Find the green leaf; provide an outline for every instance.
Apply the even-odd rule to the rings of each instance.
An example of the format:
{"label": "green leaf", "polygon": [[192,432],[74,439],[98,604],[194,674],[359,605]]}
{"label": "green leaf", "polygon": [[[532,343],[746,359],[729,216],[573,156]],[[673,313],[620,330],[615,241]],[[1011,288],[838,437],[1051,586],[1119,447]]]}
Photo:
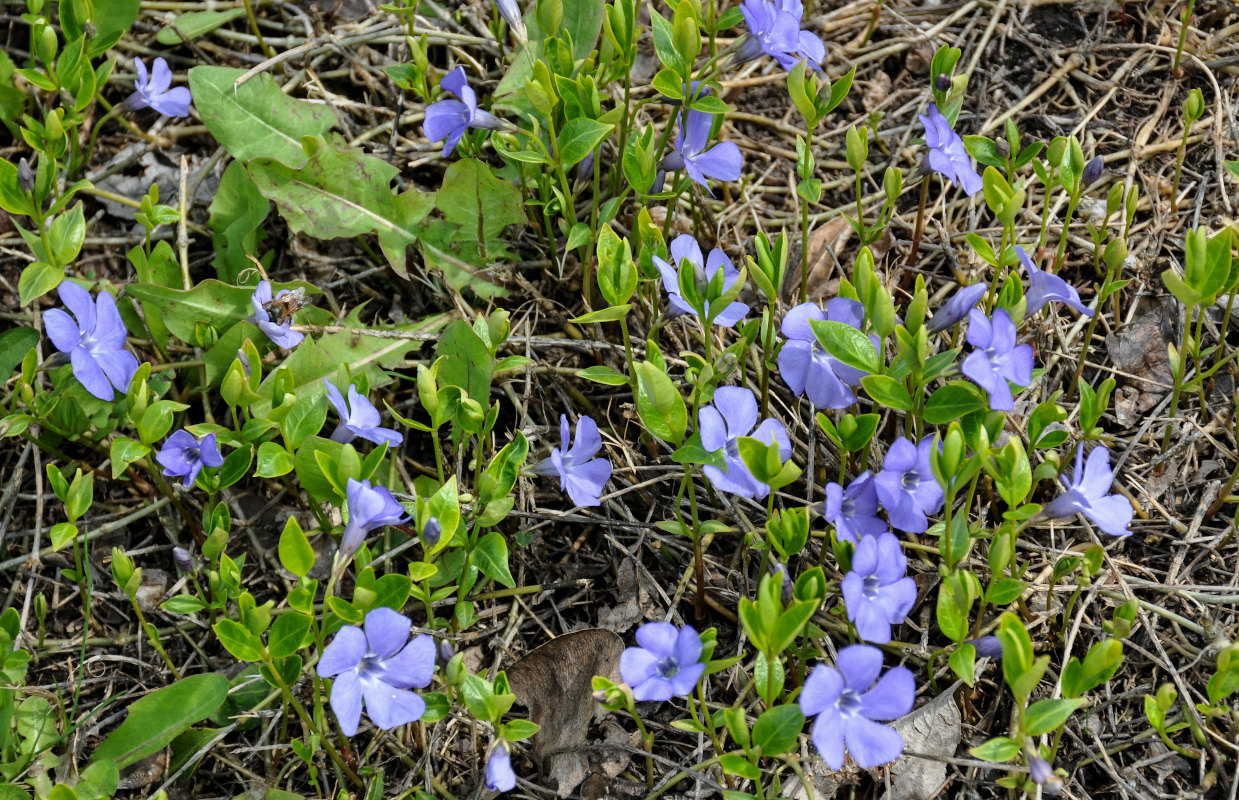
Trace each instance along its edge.
{"label": "green leaf", "polygon": [[568,121],[559,133],[557,140],[557,150],[561,164],[565,167],[573,166],[583,160],[599,146],[610,134],[615,126],[584,117],[580,117]]}
{"label": "green leaf", "polygon": [[1121,664],[1124,658],[1122,643],[1117,639],[1110,638],[1097,643],[1090,649],[1083,662],[1073,656],[1063,670],[1061,684],[1063,696],[1069,698],[1077,698],[1103,684],[1110,679]]}
{"label": "green leaf", "polygon": [[254,266],[246,256],[257,255],[258,245],[263,237],[262,226],[270,211],[270,203],[257,188],[241,161],[232,161],[224,172],[209,208],[208,226],[214,234],[212,238],[215,254],[213,265],[219,278],[228,283],[236,283],[241,272]]}
{"label": "green leaf", "polygon": [[290,516],[285,525],[278,544],[278,554],[281,565],[291,573],[300,578],[305,577],[313,567],[316,559],[314,551],[309,541],[295,517]]}
{"label": "green leaf", "polygon": [[489,349],[469,324],[462,320],[456,320],[449,325],[437,345],[435,351],[436,358],[445,357],[439,368],[438,377],[438,387],[455,386],[463,390],[468,396],[484,406],[488,405],[492,377],[493,359]]}
{"label": "green leaf", "polygon": [[648,431],[660,439],[674,445],[682,443],[687,427],[687,412],[684,399],[667,374],[650,361],[636,363],[638,382],[637,408],[640,418]]}
{"label": "green leaf", "polygon": [[[91,4],[66,2],[60,5],[59,10],[66,41],[75,40],[89,28],[93,28],[93,34],[89,38],[89,52],[92,57],[103,54],[120,40],[123,34],[131,27],[138,17],[140,4],[139,0],[92,0]],[[81,11],[88,11],[87,16],[79,16]]]}
{"label": "green leaf", "polygon": [[174,22],[167,25],[157,33],[156,39],[160,44],[172,46],[181,44],[183,40],[191,40],[216,30],[231,21],[245,15],[244,6],[220,11],[192,11],[181,14]]}
{"label": "green leaf", "polygon": [[[131,283],[126,286],[126,293],[141,301],[154,305],[162,312],[164,321],[171,333],[188,344],[201,346],[199,326],[212,328],[218,333],[223,333],[253,313],[252,299],[254,287],[232,286],[213,279],[208,279],[187,290],[143,283]],[[299,283],[273,284],[273,292],[292,288],[313,289],[309,284]],[[256,342],[266,338],[251,326]],[[235,346],[227,359],[230,365],[236,354]]]}
{"label": "green leaf", "polygon": [[256,75],[238,86],[236,82],[247,70],[198,65],[189,71],[189,86],[197,109],[212,136],[236,159],[243,162],[259,157],[273,158],[291,167],[301,166],[307,159],[302,143],[303,136],[323,136],[336,122],[330,105],[314,104],[288,97],[267,73]]}
{"label": "green leaf", "polygon": [[618,321],[626,318],[631,312],[632,308],[632,304],[624,304],[600,309],[570,320],[574,323],[583,324]]}
{"label": "green leaf", "polygon": [[304,233],[323,240],[374,233],[391,267],[401,278],[407,278],[405,248],[418,240],[417,227],[434,206],[434,195],[411,188],[398,195],[393,194],[388,187],[400,172],[398,168],[378,158],[332,144],[319,148],[304,166],[293,169],[275,158],[259,157],[248,163],[247,169],[259,192],[274,202],[292,231]]}
{"label": "green leaf", "polygon": [[913,401],[907,390],[902,383],[888,376],[882,375],[868,375],[861,378],[861,382],[864,389],[875,401],[884,406],[897,410],[910,411],[913,407]]}
{"label": "green leaf", "polygon": [[456,238],[477,243],[494,244],[509,225],[522,224],[526,221],[521,192],[513,183],[496,177],[487,165],[475,159],[464,159],[454,163],[446,170],[441,187],[435,199],[435,204],[447,221],[460,227]]}
{"label": "green leaf", "polygon": [[949,658],[949,664],[953,672],[970,687],[975,684],[975,645],[965,643],[956,648]]}
{"label": "green leaf", "polygon": [[66,522],[62,522],[54,524],[49,532],[49,536],[53,551],[57,551],[72,541],[78,535],[78,529],[76,525]]}
{"label": "green leaf", "polygon": [[25,306],[54,289],[65,279],[64,269],[39,261],[27,265],[22,271],[18,281],[19,297],[20,304]]}
{"label": "green leaf", "polygon": [[609,367],[600,365],[581,370],[577,373],[578,377],[600,384],[612,386],[619,386],[627,383],[628,379],[625,375]]}
{"label": "green leaf", "polygon": [[312,619],[307,615],[296,612],[280,615],[275,621],[268,635],[268,645],[271,655],[275,658],[285,658],[300,649],[309,631]]}
{"label": "green leaf", "polygon": [[988,407],[988,403],[982,392],[971,383],[956,381],[948,383],[934,392],[930,397],[925,407],[924,420],[931,424],[945,424],[959,419],[969,413]]}
{"label": "green leaf", "polygon": [[847,365],[871,374],[879,372],[881,366],[880,355],[870,338],[860,331],[842,322],[827,320],[812,320],[810,324],[820,344],[832,355],[840,361]]}
{"label": "green leaf", "polygon": [[1061,726],[1074,710],[1085,704],[1085,699],[1076,698],[1074,699],[1051,699],[1039,700],[1028,707],[1026,717],[1026,733],[1031,736],[1038,736],[1055,730]]}
{"label": "green leaf", "polygon": [[150,451],[150,447],[132,439],[123,436],[119,436],[111,442],[110,451],[111,470],[113,479],[118,478],[123,474],[130,464],[146,456]]}
{"label": "green leaf", "polygon": [[999,763],[1009,761],[1019,753],[1020,747],[1018,743],[1007,737],[994,737],[977,747],[973,748],[969,751],[974,757],[986,761]]}
{"label": "green leaf", "polygon": [[0,332],[0,376],[11,376],[17,367],[38,342],[39,336],[37,331],[29,327],[16,327]]}
{"label": "green leaf", "polygon": [[502,535],[495,530],[480,539],[470,554],[470,562],[486,575],[507,587],[511,588],[515,586],[515,582],[510,572],[507,545]]}
{"label": "green leaf", "polygon": [[290,450],[295,450],[307,436],[316,435],[321,432],[326,419],[328,402],[324,385],[321,391],[316,391],[312,394],[304,392],[298,394],[296,401],[280,423],[282,433],[285,443]]}
{"label": "green leaf", "polygon": [[94,750],[92,762],[111,760],[122,769],[162,749],[179,734],[216,711],[227,697],[228,678],[216,673],[205,673],[190,676],[146,695],[129,706],[127,718]]}
{"label": "green leaf", "polygon": [[795,748],[800,733],[804,725],[805,717],[799,706],[794,703],[770,708],[759,717],[752,729],[752,745],[761,748],[762,756],[772,756],[786,753]]}
{"label": "green leaf", "polygon": [[217,637],[230,654],[241,661],[256,662],[262,660],[262,652],[261,643],[255,634],[243,625],[231,619],[220,619],[213,627]]}
{"label": "green leaf", "polygon": [[294,459],[285,448],[274,442],[263,442],[258,449],[255,477],[264,478],[272,478],[286,475],[294,469]]}
{"label": "green leaf", "polygon": [[756,781],[760,779],[762,775],[760,768],[748,760],[744,755],[732,753],[719,756],[719,763],[725,773]]}
{"label": "green leaf", "polygon": [[162,603],[160,607],[161,609],[171,613],[182,614],[190,614],[203,610],[207,607],[206,603],[196,596],[184,594],[180,594],[172,597]]}

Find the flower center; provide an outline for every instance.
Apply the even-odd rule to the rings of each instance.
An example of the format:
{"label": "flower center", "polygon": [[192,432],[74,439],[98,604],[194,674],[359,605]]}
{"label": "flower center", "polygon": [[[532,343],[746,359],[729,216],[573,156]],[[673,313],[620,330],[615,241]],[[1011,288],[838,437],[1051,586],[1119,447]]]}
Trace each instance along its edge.
{"label": "flower center", "polygon": [[669,679],[678,673],[678,662],[672,655],[664,658],[658,663],[657,668],[658,675],[662,678]]}
{"label": "flower center", "polygon": [[859,712],[862,704],[860,694],[854,690],[850,689],[844,689],[837,700],[837,706],[840,712],[846,716],[852,716]]}
{"label": "flower center", "polygon": [[738,437],[729,439],[726,441],[724,449],[728,460],[741,460],[738,448]]}
{"label": "flower center", "polygon": [[845,496],[840,505],[840,513],[842,517],[847,518],[855,516],[856,512],[855,503],[855,499]]}
{"label": "flower center", "polygon": [[866,599],[873,600],[877,598],[880,586],[879,578],[875,576],[866,576],[863,581],[863,594]]}
{"label": "flower center", "polygon": [[910,470],[903,475],[901,479],[901,488],[906,491],[912,492],[918,487],[920,480],[918,473],[914,470]]}

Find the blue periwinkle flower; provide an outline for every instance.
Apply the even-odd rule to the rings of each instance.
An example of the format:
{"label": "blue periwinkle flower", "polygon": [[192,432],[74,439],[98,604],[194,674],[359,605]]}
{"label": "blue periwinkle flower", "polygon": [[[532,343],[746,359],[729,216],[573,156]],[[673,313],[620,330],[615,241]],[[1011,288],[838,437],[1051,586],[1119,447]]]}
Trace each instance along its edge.
{"label": "blue periwinkle flower", "polygon": [[125,350],[126,332],[114,299],[110,294],[101,291],[95,299],[77,283],[66,280],[57,288],[60,298],[72,315],[60,309],[51,309],[44,313],[44,327],[55,348],[69,356],[73,374],[90,394],[104,401],[113,401],[115,391],[126,392],[139,365],[135,356]]}
{"label": "blue periwinkle flower", "polygon": [[168,477],[182,477],[182,487],[187,490],[191,488],[203,467],[215,468],[221,466],[223,461],[214,433],[210,433],[200,439],[188,431],[183,429],[175,432],[167,440],[156,456],[156,460],[164,467],[163,474]]}
{"label": "blue periwinkle flower", "polygon": [[1001,643],[999,639],[993,635],[988,635],[977,638],[965,640],[965,643],[973,645],[976,657],[985,657],[998,659],[1002,658],[1003,654]]}
{"label": "blue periwinkle flower", "polygon": [[711,178],[724,181],[736,181],[741,175],[742,157],[738,146],[733,142],[721,142],[708,148],[710,130],[713,122],[713,114],[688,109],[686,122],[683,116],[672,151],[661,161],[659,167],[664,171],[686,170],[691,179],[703,187],[713,197],[707,181]]}
{"label": "blue periwinkle flower", "polygon": [[612,465],[604,458],[594,458],[603,446],[597,423],[588,416],[581,417],[577,423],[576,440],[570,445],[570,430],[567,416],[561,413],[560,428],[560,447],[553,448],[550,456],[535,466],[534,471],[541,476],[559,475],[561,490],[566,492],[577,507],[592,507],[600,505],[600,497],[612,471]]}
{"label": "blue periwinkle flower", "polygon": [[269,310],[277,300],[293,294],[291,291],[284,289],[273,295],[271,284],[266,280],[262,280],[256,287],[250,301],[255,312],[248,319],[260,329],[274,343],[282,349],[292,349],[304,339],[304,333],[291,330],[292,319],[291,315],[279,314],[280,318],[273,320]]}
{"label": "blue periwinkle flower", "polygon": [[489,112],[478,108],[476,94],[468,84],[464,69],[458,66],[441,79],[440,84],[442,89],[455,95],[460,99],[444,99],[429,105],[425,110],[424,129],[426,137],[432,141],[446,140],[441,155],[445,157],[453,151],[468,128],[496,130],[504,127],[504,122]]}
{"label": "blue periwinkle flower", "polygon": [[891,533],[885,532],[877,535],[862,538],[857,545],[852,559],[851,570],[842,580],[841,589],[849,621],[853,622],[861,639],[878,645],[890,642],[892,626],[903,622],[917,599],[917,587],[914,579],[906,575],[907,559],[903,553],[898,537]]}
{"label": "blue periwinkle flower", "polygon": [[864,317],[864,306],[856,300],[836,298],[828,302],[826,312],[813,303],[803,303],[791,309],[785,316],[780,330],[788,339],[780,350],[778,357],[780,375],[795,395],[805,394],[815,408],[845,409],[857,401],[851,387],[858,385],[866,373],[839,361],[829,354],[818,341],[810,324],[813,320],[827,320],[844,323],[860,330]]}
{"label": "blue periwinkle flower", "polygon": [[1110,467],[1110,453],[1104,445],[1095,446],[1084,463],[1083,448],[1081,444],[1077,450],[1072,480],[1062,479],[1067,490],[1045,507],[1042,513],[1047,518],[1064,517],[1082,513],[1103,531],[1112,536],[1130,536],[1129,526],[1133,518],[1133,510],[1130,502],[1121,494],[1108,494],[1114,480],[1114,474]]}
{"label": "blue periwinkle flower", "polygon": [[405,522],[410,518],[403,507],[385,486],[372,486],[370,481],[348,478],[346,490],[346,502],[349,518],[340,543],[337,559],[340,563],[354,554],[360,547],[369,533],[380,528]]}
{"label": "blue periwinkle flower", "polygon": [[869,471],[865,471],[852,480],[845,490],[839,483],[830,482],[825,486],[826,498],[823,509],[824,518],[834,525],[836,537],[840,540],[856,543],[864,537],[872,537],[887,531],[889,526],[877,516],[879,503],[873,477]]}
{"label": "blue periwinkle flower", "polygon": [[[654,266],[658,269],[668,296],[668,316],[687,314],[697,317],[697,311],[684,300],[680,292],[679,272],[685,263],[698,274],[702,283],[708,284],[721,269],[723,274],[722,291],[728,291],[739,278],[739,273],[728,256],[719,248],[711,249],[709,257],[704,259],[700,246],[691,234],[681,234],[672,241],[670,248],[671,263],[657,256],[653,257]],[[743,303],[734,301],[714,317],[714,324],[729,328],[741,321],[751,309]],[[708,316],[711,312],[708,300],[705,307]]]}
{"label": "blue periwinkle flower", "polygon": [[926,159],[928,169],[938,173],[948,180],[958,183],[965,193],[971,196],[983,189],[983,182],[974,167],[961,137],[953,131],[949,122],[940,112],[935,104],[930,103],[927,115],[920,115],[919,119],[924,127],[926,143],[929,149]]}
{"label": "blue periwinkle flower", "polygon": [[965,375],[988,393],[992,410],[1011,411],[1014,406],[1012,393],[1008,381],[1020,387],[1027,386],[1031,381],[1034,358],[1031,345],[1016,345],[1016,329],[1007,311],[998,308],[990,319],[978,309],[970,311],[967,340],[975,349],[964,360],[961,369]]}
{"label": "blue periwinkle flower", "polygon": [[927,515],[935,513],[942,507],[945,495],[933,476],[929,461],[933,436],[925,436],[917,446],[902,436],[894,442],[884,459],[883,468],[874,479],[877,493],[893,528],[910,533],[924,533],[928,528]]}
{"label": "blue periwinkle flower", "polygon": [[1088,318],[1096,312],[1083,303],[1076,289],[1059,276],[1039,269],[1021,246],[1015,246],[1015,250],[1030,279],[1029,288],[1025,295],[1026,303],[1026,315],[1030,316],[1052,301],[1061,302],[1075,309]]}
{"label": "blue periwinkle flower", "polygon": [[358,392],[353,384],[349,385],[347,403],[339,389],[324,378],[323,380],[329,401],[339,416],[339,421],[330,438],[334,442],[347,443],[359,437],[377,444],[385,443],[394,448],[403,442],[403,435],[397,431],[379,426],[380,414],[376,407],[363,395]]}
{"label": "blue periwinkle flower", "polygon": [[125,102],[125,106],[130,109],[149,108],[169,117],[181,117],[188,116],[192,98],[190,90],[185,87],[170,88],[172,80],[172,71],[164,58],[160,57],[154,60],[150,74],[141,58],[136,58],[134,64],[137,75],[135,82],[135,90]]}
{"label": "blue periwinkle flower", "polygon": [[823,42],[817,35],[801,29],[803,10],[802,0],[744,0],[739,7],[747,25],[749,34],[735,54],[733,63],[740,64],[755,59],[764,54],[775,58],[783,69],[790,71],[799,60],[804,60],[815,69],[820,70],[820,65],[826,54]]}
{"label": "blue periwinkle flower", "polygon": [[1054,773],[1052,765],[1038,755],[1033,755],[1029,760],[1029,771],[1031,780],[1041,788],[1042,793],[1053,796],[1059,793],[1063,787],[1062,779]]}
{"label": "blue periwinkle flower", "polygon": [[388,730],[420,719],[425,711],[426,702],[411,689],[429,686],[435,669],[436,645],[429,635],[420,635],[409,642],[411,621],[391,608],[380,607],[367,612],[363,626],[343,627],[324,649],[316,669],[319,677],[334,678],[329,702],[344,735],[353,736],[357,732],[363,705],[371,720],[381,729]]}
{"label": "blue periwinkle flower", "polygon": [[639,701],[666,701],[675,696],[688,696],[693,690],[705,669],[705,664],[700,661],[703,647],[700,637],[691,625],[678,630],[669,622],[654,622],[642,625],[637,631],[636,638],[639,646],[627,648],[620,656],[620,673],[622,678],[632,689],[634,698]]}
{"label": "blue periwinkle flower", "polygon": [[925,326],[927,334],[933,334],[952,327],[961,321],[977,304],[989,289],[983,282],[979,282],[957,290],[952,296],[934,315]]}
{"label": "blue periwinkle flower", "polygon": [[516,784],[516,776],[511,764],[510,752],[506,743],[501,739],[492,749],[487,761],[485,769],[485,781],[487,789],[494,792],[505,792],[514,788]]}
{"label": "blue periwinkle flower", "polygon": [[820,663],[807,678],[798,702],[805,716],[815,717],[812,729],[812,741],[826,764],[837,771],[844,766],[845,748],[859,767],[870,768],[894,761],[902,752],[904,745],[901,735],[891,727],[880,723],[900,718],[912,710],[916,692],[915,678],[906,667],[894,667],[879,678],[883,662],[882,651],[870,645],[854,644],[839,650],[835,667]]}
{"label": "blue periwinkle flower", "polygon": [[750,498],[762,499],[769,495],[770,487],[755,479],[739,455],[738,440],[742,437],[751,437],[768,445],[777,443],[781,460],[785,461],[791,456],[791,443],[783,423],[773,418],[758,423],[758,403],[751,389],[743,387],[726,386],[716,389],[712,403],[700,408],[698,419],[702,445],[707,452],[723,451],[726,466],[725,470],[709,464],[703,466],[703,471],[717,489]]}

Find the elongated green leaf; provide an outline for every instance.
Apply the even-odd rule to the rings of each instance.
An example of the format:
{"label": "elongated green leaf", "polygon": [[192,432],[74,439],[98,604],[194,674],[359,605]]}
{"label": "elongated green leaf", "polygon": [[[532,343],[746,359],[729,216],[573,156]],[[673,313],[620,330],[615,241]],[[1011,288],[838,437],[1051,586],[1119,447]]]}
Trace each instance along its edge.
{"label": "elongated green leaf", "polygon": [[235,283],[241,271],[253,266],[246,255],[257,255],[257,248],[262,236],[261,226],[270,212],[270,202],[260,193],[241,162],[233,161],[226,169],[209,209],[208,227],[216,234],[212,238],[216,254],[213,264],[220,279],[230,283]]}
{"label": "elongated green leaf", "polygon": [[557,149],[560,161],[566,167],[575,165],[586,158],[610,133],[615,126],[584,117],[580,117],[567,122],[559,134],[557,141]]}
{"label": "elongated green leaf", "polygon": [[334,145],[320,147],[302,168],[290,168],[275,158],[263,157],[249,162],[248,171],[259,191],[275,203],[292,230],[323,239],[376,234],[381,248],[393,269],[402,277],[407,277],[405,249],[418,239],[417,226],[433,207],[435,195],[410,189],[396,196],[387,188],[399,172],[397,168],[380,159]]}
{"label": "elongated green leaf", "polygon": [[983,392],[970,383],[957,381],[947,384],[934,392],[928,400],[924,414],[925,421],[934,424],[946,424],[974,411],[988,407]]}
{"label": "elongated green leaf", "polygon": [[149,694],[130,705],[126,720],[96,748],[91,761],[112,760],[122,769],[163,748],[174,738],[192,725],[208,717],[222,705],[227,695],[228,678],[214,672],[190,676]]}
{"label": "elongated green leaf", "polygon": [[10,329],[0,333],[0,376],[7,378],[22,361],[30,350],[37,344],[39,337],[38,332],[28,327],[20,327]]}
{"label": "elongated green leaf", "polygon": [[845,364],[868,373],[877,373],[880,368],[880,357],[877,349],[869,337],[846,323],[828,320],[813,320],[810,324],[820,344],[832,355]]}
{"label": "elongated green leaf", "polygon": [[761,748],[763,756],[772,756],[788,752],[794,748],[805,721],[804,714],[796,703],[770,708],[759,717],[752,730],[752,744]]}
{"label": "elongated green leaf", "polygon": [[218,11],[192,11],[181,14],[174,22],[167,25],[157,34],[156,39],[161,45],[179,45],[183,40],[190,40],[211,32],[233,20],[245,15],[244,6]]}
{"label": "elongated green leaf", "polygon": [[1030,705],[1027,710],[1026,721],[1026,733],[1031,736],[1038,736],[1055,730],[1063,724],[1071,713],[1085,703],[1085,699],[1050,699],[1040,700]]}
{"label": "elongated green leaf", "polygon": [[474,549],[470,554],[470,562],[484,574],[508,587],[515,587],[515,582],[509,570],[508,548],[503,536],[498,531],[494,531],[481,538]]}
{"label": "elongated green leaf", "polygon": [[254,76],[238,86],[236,82],[246,70],[199,65],[189,71],[189,81],[194,103],[209,131],[234,158],[243,161],[265,156],[294,167],[302,166],[307,159],[302,143],[302,136],[322,136],[334,125],[335,117],[329,106],[309,103],[286,96],[267,73]]}

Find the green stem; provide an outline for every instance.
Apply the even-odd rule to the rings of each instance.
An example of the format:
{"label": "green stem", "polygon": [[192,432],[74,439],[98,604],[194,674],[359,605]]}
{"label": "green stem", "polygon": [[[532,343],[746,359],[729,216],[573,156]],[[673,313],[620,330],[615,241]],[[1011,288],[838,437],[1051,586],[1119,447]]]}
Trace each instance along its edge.
{"label": "green stem", "polygon": [[167,665],[175,680],[181,680],[181,674],[164,649],[153,627],[148,624],[135,595],[129,595],[129,598],[138,618],[139,623],[149,642]]}
{"label": "green stem", "polygon": [[912,244],[906,264],[906,268],[910,270],[914,268],[917,262],[920,243],[923,234],[925,221],[925,213],[927,204],[929,187],[929,174],[922,178],[921,190],[918,205],[917,215],[913,237]]}
{"label": "green stem", "polygon": [[1168,450],[1174,421],[1178,408],[1186,366],[1188,343],[1193,313],[1196,311],[1195,306],[1189,306],[1186,312],[1178,355],[1178,359],[1170,407],[1160,452],[1164,454]]}

